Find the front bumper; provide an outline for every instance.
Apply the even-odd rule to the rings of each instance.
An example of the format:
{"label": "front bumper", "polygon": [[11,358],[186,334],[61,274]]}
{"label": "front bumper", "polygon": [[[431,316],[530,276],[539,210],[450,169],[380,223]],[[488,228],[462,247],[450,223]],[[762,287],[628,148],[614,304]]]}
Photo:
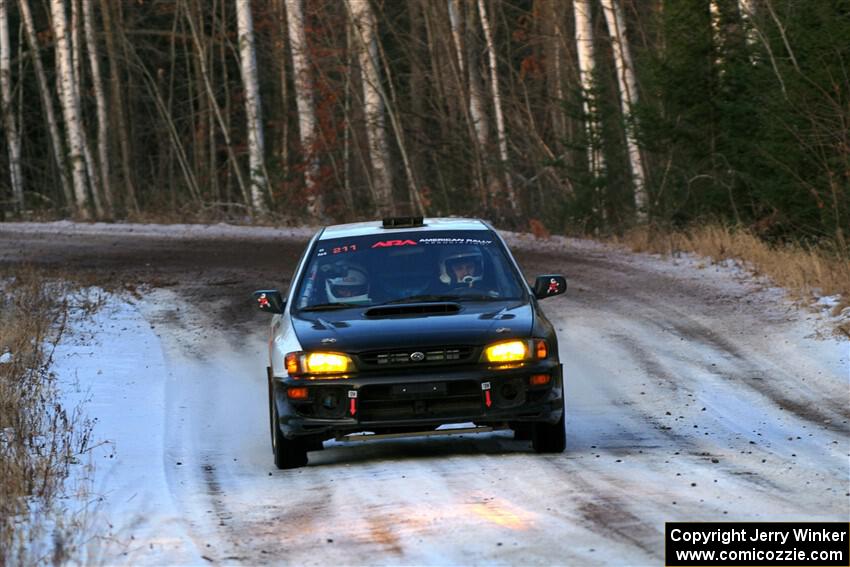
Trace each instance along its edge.
{"label": "front bumper", "polygon": [[[273,377],[273,394],[278,413],[281,432],[288,438],[304,437],[327,438],[362,431],[377,432],[416,428],[427,429],[450,423],[500,424],[507,422],[557,422],[564,413],[562,367],[557,361],[536,361],[517,368],[495,369],[478,366],[461,369],[433,369],[415,374],[403,373],[362,374],[346,379],[324,380],[297,380],[287,377]],[[290,387],[307,387],[307,400],[292,400],[286,393]],[[546,384],[532,385],[529,378],[546,374],[551,378]]]}

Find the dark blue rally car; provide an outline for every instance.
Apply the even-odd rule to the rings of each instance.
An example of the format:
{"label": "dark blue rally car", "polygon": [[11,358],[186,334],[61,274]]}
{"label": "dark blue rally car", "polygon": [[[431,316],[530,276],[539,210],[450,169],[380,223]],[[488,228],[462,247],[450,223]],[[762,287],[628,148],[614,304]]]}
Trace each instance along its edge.
{"label": "dark blue rally car", "polygon": [[[556,333],[537,305],[539,300],[564,293],[567,281],[560,275],[540,275],[530,287],[501,237],[488,223],[475,219],[411,217],[325,227],[311,239],[285,296],[274,289],[254,293],[260,309],[273,314],[269,343],[268,390],[271,437],[276,467],[293,468],[307,464],[307,452],[320,448],[327,439],[373,439],[400,436],[466,433],[511,427],[519,439],[531,439],[535,452],[562,452],[565,447],[563,382]],[[439,429],[445,424],[473,424]]]}

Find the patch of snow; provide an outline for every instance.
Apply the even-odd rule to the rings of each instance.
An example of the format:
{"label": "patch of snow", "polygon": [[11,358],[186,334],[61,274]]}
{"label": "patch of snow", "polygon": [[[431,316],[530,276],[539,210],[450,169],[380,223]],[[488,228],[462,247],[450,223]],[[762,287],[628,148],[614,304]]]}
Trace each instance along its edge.
{"label": "patch of snow", "polygon": [[82,410],[95,422],[91,437],[98,441],[89,454],[94,473],[92,482],[93,500],[99,502],[93,512],[93,526],[103,537],[95,539],[96,554],[105,564],[126,563],[199,563],[200,556],[186,531],[186,523],[172,501],[165,470],[165,439],[167,427],[165,389],[168,377],[159,339],[134,306],[113,296],[102,296],[105,304],[93,316],[79,318],[54,351],[53,370],[59,379],[67,407],[75,407],[82,402]]}
{"label": "patch of snow", "polygon": [[1,355],[0,356],[0,364],[6,364],[11,362],[13,357],[12,356],[11,352],[6,351]]}
{"label": "patch of snow", "polygon": [[822,296],[817,299],[816,304],[824,307],[830,309],[838,305],[841,299],[841,295],[833,295],[831,296]]}

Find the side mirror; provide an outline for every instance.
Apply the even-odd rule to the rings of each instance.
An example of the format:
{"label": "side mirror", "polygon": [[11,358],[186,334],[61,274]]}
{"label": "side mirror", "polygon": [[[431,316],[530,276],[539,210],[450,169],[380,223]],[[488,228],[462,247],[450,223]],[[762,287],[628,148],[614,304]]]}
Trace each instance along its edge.
{"label": "side mirror", "polygon": [[277,290],[259,290],[252,293],[255,299],[258,307],[261,311],[265,312],[278,314],[283,313],[285,305],[285,301],[283,300],[279,291]]}
{"label": "side mirror", "polygon": [[536,278],[533,290],[534,294],[537,299],[543,299],[562,294],[567,290],[567,282],[565,277],[561,275],[541,275]]}

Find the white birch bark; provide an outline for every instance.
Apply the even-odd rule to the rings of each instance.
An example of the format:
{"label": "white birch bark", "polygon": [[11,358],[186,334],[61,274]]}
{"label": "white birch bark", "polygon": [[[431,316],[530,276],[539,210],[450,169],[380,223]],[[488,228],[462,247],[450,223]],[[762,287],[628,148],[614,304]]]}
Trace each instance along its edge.
{"label": "white birch bark", "polygon": [[[489,141],[490,126],[484,99],[484,89],[477,58],[475,52],[475,43],[470,37],[466,43],[468,55],[467,68],[468,74],[467,78],[469,95],[469,111],[470,117],[480,150],[484,154],[489,151],[490,139]],[[491,187],[491,191],[495,188]]]}
{"label": "white birch bark", "polygon": [[490,80],[496,126],[497,139],[501,164],[504,172],[504,179],[510,205],[515,214],[519,211],[519,206],[508,169],[508,159],[507,140],[499,84],[496,52],[491,28],[485,5],[483,0],[478,0],[478,9],[488,51],[490,68]]}
{"label": "white birch bark", "polygon": [[604,158],[599,143],[600,128],[594,98],[594,82],[595,60],[594,37],[591,14],[591,8],[589,0],[574,0],[575,30],[579,72],[583,95],[583,109],[585,116],[585,127],[588,138],[588,156],[590,171],[594,177],[601,175],[605,166]]}
{"label": "white birch bark", "polygon": [[385,129],[384,103],[380,91],[380,77],[378,64],[375,20],[368,0],[346,0],[351,18],[356,32],[363,92],[363,102],[370,158],[372,167],[375,190],[377,213],[383,216],[387,214],[395,214],[395,204],[392,198],[392,179],[390,167],[389,151]]}
{"label": "white birch bark", "polygon": [[0,105],[2,105],[3,122],[8,148],[11,183],[15,208],[19,213],[23,208],[23,183],[20,160],[20,151],[21,144],[14,113],[11,89],[11,62],[10,43],[8,25],[8,0],[0,0],[0,93]]}
{"label": "white birch bark", "polygon": [[626,122],[626,136],[627,148],[633,180],[636,217],[639,222],[645,222],[647,214],[646,205],[647,204],[644,166],[632,122],[634,107],[637,101],[637,90],[630,49],[626,36],[625,22],[621,8],[617,0],[601,0],[603,10],[611,39],[620,94],[621,111]]}
{"label": "white birch bark", "polygon": [[751,46],[756,44],[758,40],[757,30],[754,29],[755,0],[738,0],[738,9],[741,14],[742,20],[745,25],[745,33],[747,44]]}
{"label": "white birch bark", "polygon": [[386,138],[384,101],[380,93],[380,76],[377,58],[376,25],[368,0],[346,0],[353,28],[358,61],[361,76],[362,102],[366,126],[368,154],[372,171],[372,181],[374,189],[376,212],[380,215],[394,214],[395,205],[392,195],[392,178],[389,163],[389,148]]}
{"label": "white birch bark", "polygon": [[[597,106],[595,98],[595,80],[594,76],[595,66],[594,32],[592,22],[591,4],[589,0],[573,0],[575,23],[575,28],[579,73],[583,94],[583,108],[585,116],[585,130],[587,138],[589,171],[593,179],[601,177],[605,170],[605,162],[601,144],[601,125],[597,111]],[[594,206],[594,211],[600,214],[603,221],[606,220],[606,210],[601,193],[601,188],[597,187],[597,202]]]}
{"label": "white birch bark", "polygon": [[447,4],[451,30],[455,49],[459,72],[460,76],[463,77],[465,73],[463,40],[462,32],[463,24],[462,20],[463,14],[463,7],[460,0],[447,0]]}
{"label": "white birch bark", "polygon": [[27,38],[39,88],[39,92],[45,114],[55,162],[67,206],[73,211],[75,207],[75,203],[65,161],[65,151],[60,132],[51,94],[46,75],[40,55],[39,48],[28,0],[18,0],[24,26],[24,30]]}
{"label": "white birch bark", "polygon": [[303,157],[306,163],[305,180],[308,213],[315,218],[321,218],[324,214],[323,200],[317,188],[319,165],[319,161],[316,149],[316,121],[312,76],[309,63],[309,54],[304,23],[302,0],[286,0],[288,32],[293,63],[295,93],[298,112],[298,125]]}
{"label": "white birch bark", "polygon": [[82,6],[85,36],[87,45],[92,76],[92,82],[96,103],[98,127],[97,134],[97,139],[101,185],[105,201],[107,214],[111,217],[114,212],[114,202],[111,185],[111,177],[108,147],[109,137],[109,124],[106,100],[98,55],[99,51],[96,41],[94,16],[90,0],[82,0]]}
{"label": "white birch bark", "polygon": [[80,30],[82,26],[80,18],[80,0],[71,0],[71,26],[69,31],[71,43],[72,65],[73,80],[72,84],[73,92],[73,97],[76,103],[80,120],[80,133],[82,141],[82,149],[86,167],[90,193],[95,210],[96,218],[104,217],[104,212],[101,200],[100,179],[97,166],[92,154],[85,125],[85,120],[81,105],[82,79],[81,57],[82,49],[82,43],[80,39]]}
{"label": "white birch bark", "polygon": [[72,174],[77,213],[83,219],[91,218],[88,206],[87,184],[81,121],[79,102],[75,97],[73,67],[70,40],[68,32],[64,0],[51,0],[51,10],[56,48],[57,85],[60,96],[65,124],[68,148]]}
{"label": "white birch bark", "polygon": [[260,98],[257,71],[254,36],[250,0],[237,0],[236,6],[242,79],[245,92],[245,103],[248,131],[250,174],[250,189],[252,205],[256,212],[265,213],[266,209],[264,198],[268,185],[265,173],[264,154],[264,138],[262,124],[261,102]]}

